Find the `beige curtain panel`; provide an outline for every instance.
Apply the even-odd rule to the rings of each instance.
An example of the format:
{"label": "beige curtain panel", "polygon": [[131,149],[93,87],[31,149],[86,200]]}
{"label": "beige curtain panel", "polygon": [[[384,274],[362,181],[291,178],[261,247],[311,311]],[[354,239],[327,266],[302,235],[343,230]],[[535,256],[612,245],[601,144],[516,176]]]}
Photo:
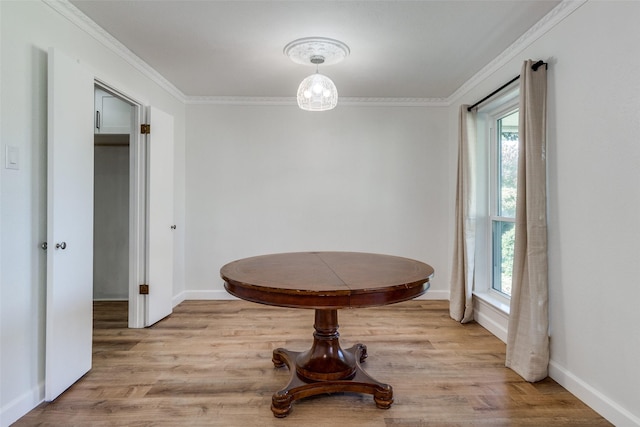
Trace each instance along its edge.
{"label": "beige curtain panel", "polygon": [[475,113],[467,111],[468,105],[461,105],[459,113],[459,126],[457,187],[456,194],[454,251],[453,258],[452,276],[450,288],[450,316],[454,319],[463,323],[473,320],[473,312],[472,295],[474,279],[474,262],[476,231],[476,186],[475,167],[476,128]]}
{"label": "beige curtain panel", "polygon": [[517,195],[513,276],[507,344],[506,365],[512,369],[526,380],[532,382],[543,379],[548,376],[549,348],[547,240],[546,201],[546,107],[547,75],[546,66],[538,67],[536,71],[532,70],[533,61],[527,60],[523,65],[520,77],[519,134],[519,158],[517,184]]}

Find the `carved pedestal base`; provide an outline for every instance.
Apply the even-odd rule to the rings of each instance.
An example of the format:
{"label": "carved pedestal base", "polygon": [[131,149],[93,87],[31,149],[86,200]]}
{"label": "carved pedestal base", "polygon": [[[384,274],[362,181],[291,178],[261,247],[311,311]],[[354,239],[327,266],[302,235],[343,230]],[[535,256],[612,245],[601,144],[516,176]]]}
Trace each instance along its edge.
{"label": "carved pedestal base", "polygon": [[271,408],[275,417],[285,417],[290,413],[292,402],[299,399],[320,394],[342,392],[351,392],[372,394],[377,407],[383,409],[388,409],[393,402],[393,391],[390,385],[378,382],[367,374],[360,365],[367,358],[367,347],[362,344],[357,344],[344,351],[340,346],[338,338],[337,310],[323,310],[317,309],[315,316],[315,325],[314,342],[312,348],[305,352],[295,352],[280,348],[273,351],[273,362],[276,367],[287,366],[292,373],[288,384],[273,395]]}

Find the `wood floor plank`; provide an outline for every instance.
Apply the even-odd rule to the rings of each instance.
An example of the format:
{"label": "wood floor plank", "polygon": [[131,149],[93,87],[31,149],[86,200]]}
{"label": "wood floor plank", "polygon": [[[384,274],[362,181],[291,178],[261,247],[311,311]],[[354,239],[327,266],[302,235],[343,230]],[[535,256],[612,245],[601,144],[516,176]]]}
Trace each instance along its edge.
{"label": "wood floor plank", "polygon": [[289,375],[287,368],[274,368],[271,359],[272,350],[280,346],[301,352],[311,345],[314,315],[312,310],[275,308],[241,301],[186,301],[176,307],[172,315],[148,329],[127,329],[127,302],[95,302],[94,307],[93,369],[54,402],[42,404],[16,422],[15,426],[266,426],[334,426],[338,424],[356,427],[509,426],[611,426],[608,422],[551,379],[532,384],[525,382],[514,372],[504,367],[505,345],[476,323],[462,325],[448,318],[448,302],[415,300],[385,307],[339,311],[341,342],[344,348],[360,342],[367,344],[369,357],[363,365],[370,375],[394,387],[394,403],[389,410],[377,409],[370,395],[346,393],[313,397],[294,402],[292,414],[282,420],[273,417],[270,408],[272,394],[287,383]]}

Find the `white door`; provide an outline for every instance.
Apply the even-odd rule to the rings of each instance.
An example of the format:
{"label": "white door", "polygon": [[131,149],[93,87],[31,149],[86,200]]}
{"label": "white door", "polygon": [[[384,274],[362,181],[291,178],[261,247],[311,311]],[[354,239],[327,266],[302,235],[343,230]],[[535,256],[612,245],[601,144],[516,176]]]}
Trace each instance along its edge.
{"label": "white door", "polygon": [[148,231],[147,256],[149,293],[147,299],[145,326],[150,326],[168,315],[172,312],[173,278],[173,232],[175,228],[173,212],[173,140],[174,130],[173,117],[155,108],[150,107],[149,114],[150,133],[147,140],[148,164],[147,190],[148,198],[147,223]]}
{"label": "white door", "polygon": [[94,78],[82,65],[50,48],[48,56],[48,116],[47,253],[45,392],[45,400],[52,401],[87,372],[91,369],[92,348],[93,242],[93,130]]}

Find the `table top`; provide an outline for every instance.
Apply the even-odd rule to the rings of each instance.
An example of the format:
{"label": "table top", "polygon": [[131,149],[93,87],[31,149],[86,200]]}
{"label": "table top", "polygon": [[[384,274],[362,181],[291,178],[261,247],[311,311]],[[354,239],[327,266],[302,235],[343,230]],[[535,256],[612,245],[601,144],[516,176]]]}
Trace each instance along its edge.
{"label": "table top", "polygon": [[427,264],[412,259],[388,255],[354,252],[299,252],[265,255],[237,260],[223,266],[220,271],[221,276],[225,283],[225,289],[231,294],[241,299],[264,304],[288,307],[326,309],[376,306],[405,301],[416,297],[427,291],[434,269]]}

